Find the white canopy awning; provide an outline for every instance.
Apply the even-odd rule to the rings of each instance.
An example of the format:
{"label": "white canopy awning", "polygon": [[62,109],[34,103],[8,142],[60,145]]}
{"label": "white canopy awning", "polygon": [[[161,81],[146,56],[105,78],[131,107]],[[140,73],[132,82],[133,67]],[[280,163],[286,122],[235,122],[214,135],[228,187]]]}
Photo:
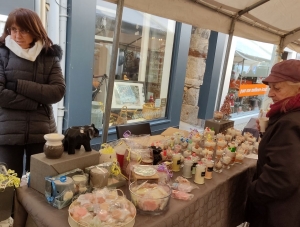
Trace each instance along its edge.
{"label": "white canopy awning", "polygon": [[[282,47],[287,47],[297,52],[300,52],[300,0],[213,0],[124,0],[124,6],[159,16],[175,20],[181,22],[227,34],[230,34],[231,28],[233,28],[233,35],[253,40],[275,44]],[[117,3],[117,0],[106,0],[112,2]]]}

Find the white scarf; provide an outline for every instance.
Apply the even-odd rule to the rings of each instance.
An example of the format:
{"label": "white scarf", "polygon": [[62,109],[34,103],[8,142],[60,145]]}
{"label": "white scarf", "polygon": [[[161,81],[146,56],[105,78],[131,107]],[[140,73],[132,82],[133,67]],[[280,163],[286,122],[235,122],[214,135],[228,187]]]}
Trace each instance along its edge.
{"label": "white scarf", "polygon": [[24,49],[20,46],[12,39],[10,35],[8,35],[5,39],[5,45],[14,53],[18,56],[24,59],[26,59],[33,62],[33,60],[34,62],[41,51],[43,47],[43,43],[40,40],[36,42],[35,43],[33,47],[26,49]]}

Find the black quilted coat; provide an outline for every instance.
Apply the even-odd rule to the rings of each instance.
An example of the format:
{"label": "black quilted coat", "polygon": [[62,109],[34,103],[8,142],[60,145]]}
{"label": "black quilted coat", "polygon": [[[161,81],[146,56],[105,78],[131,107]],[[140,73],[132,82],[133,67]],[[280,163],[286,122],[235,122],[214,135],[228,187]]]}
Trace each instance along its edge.
{"label": "black quilted coat", "polygon": [[[63,97],[65,93],[65,84],[59,61],[61,60],[62,52],[61,48],[55,44],[46,52],[44,48],[34,62],[21,58],[16,55],[3,45],[0,48],[0,145],[20,145],[46,142],[43,138],[44,134],[56,132],[56,126],[53,114],[52,104],[59,102]],[[6,82],[17,82],[16,91],[6,89]]]}
{"label": "black quilted coat", "polygon": [[264,134],[259,146],[256,174],[248,192],[249,194],[247,215],[250,222],[250,227],[300,227],[300,116],[300,110],[297,109],[285,114],[272,116],[269,121],[269,126]]}

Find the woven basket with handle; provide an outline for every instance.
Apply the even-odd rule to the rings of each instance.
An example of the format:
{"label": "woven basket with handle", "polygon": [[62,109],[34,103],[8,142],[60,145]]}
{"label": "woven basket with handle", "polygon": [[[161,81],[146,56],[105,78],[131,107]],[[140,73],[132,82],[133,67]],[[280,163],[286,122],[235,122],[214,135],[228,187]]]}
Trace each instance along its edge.
{"label": "woven basket with handle", "polygon": [[152,119],[159,118],[161,115],[161,108],[159,107],[155,107],[154,103],[145,103],[143,106],[143,111],[142,109],[143,116],[146,120],[150,120]]}

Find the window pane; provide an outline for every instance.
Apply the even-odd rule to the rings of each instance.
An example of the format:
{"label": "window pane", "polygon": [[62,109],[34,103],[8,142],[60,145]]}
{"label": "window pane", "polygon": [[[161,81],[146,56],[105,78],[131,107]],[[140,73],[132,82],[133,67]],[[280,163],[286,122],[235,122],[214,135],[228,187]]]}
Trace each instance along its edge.
{"label": "window pane", "polygon": [[272,64],[272,60],[275,53],[273,44],[264,43],[236,37],[233,37],[235,41],[233,47],[235,44],[234,57],[229,88],[229,94],[231,101],[231,105],[232,117],[235,117],[259,112],[264,98],[267,91],[267,85],[262,84],[262,80],[267,77]]}
{"label": "window pane", "polygon": [[[134,10],[124,7],[119,44],[117,63],[115,75],[115,82],[112,102],[111,125],[156,119],[165,117],[170,74],[170,70],[175,27],[175,21],[170,20]],[[104,109],[107,91],[107,79],[101,75],[108,75],[111,60],[113,36],[116,16],[116,4],[109,3],[104,1],[98,0],[96,10],[95,45],[94,59],[93,98],[92,121],[98,128],[102,127],[102,113]]]}
{"label": "window pane", "polygon": [[1,15],[0,13],[0,32],[1,36],[4,30],[5,23],[7,19],[8,16],[4,15]]}

